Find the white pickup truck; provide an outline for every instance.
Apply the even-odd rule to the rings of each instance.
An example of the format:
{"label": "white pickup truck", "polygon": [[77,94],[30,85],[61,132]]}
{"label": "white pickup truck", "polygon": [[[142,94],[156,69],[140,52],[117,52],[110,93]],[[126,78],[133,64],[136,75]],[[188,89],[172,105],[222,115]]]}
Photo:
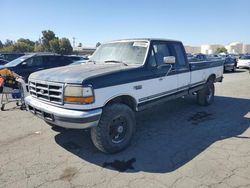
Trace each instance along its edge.
{"label": "white pickup truck", "polygon": [[128,146],[134,134],[136,125],[135,112],[151,107],[156,104],[162,103],[169,100],[191,94],[197,95],[197,100],[200,105],[209,105],[213,103],[214,97],[214,83],[218,81],[221,82],[223,77],[223,61],[208,61],[189,63],[182,43],[178,41],[159,39],[130,39],[110,42],[100,45],[88,62],[84,64],[68,66],[46,70],[34,73],[29,78],[29,89],[30,95],[25,100],[28,110],[42,119],[49,124],[52,125],[75,129],[81,129],[90,128],[92,141],[97,148],[102,151],[108,153],[114,153],[120,151]]}

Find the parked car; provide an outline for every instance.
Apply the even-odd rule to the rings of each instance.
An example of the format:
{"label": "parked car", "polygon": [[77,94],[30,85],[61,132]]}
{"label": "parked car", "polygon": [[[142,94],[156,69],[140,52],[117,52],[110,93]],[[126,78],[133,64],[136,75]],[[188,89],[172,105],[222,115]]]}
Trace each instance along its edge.
{"label": "parked car", "polygon": [[0,59],[3,59],[10,62],[11,61],[15,59],[25,55],[24,53],[0,53]]}
{"label": "parked car", "polygon": [[[29,78],[29,86],[30,96],[25,98],[28,110],[42,119],[49,124],[68,128],[81,129],[91,128],[91,137],[94,144],[99,150],[109,153],[114,153],[122,150],[128,146],[134,134],[136,125],[135,112],[150,108],[155,105],[176,98],[191,94],[197,94],[197,100],[200,105],[209,105],[213,103],[215,90],[214,83],[218,81],[222,82],[223,74],[223,61],[209,61],[192,63],[188,63],[184,47],[181,42],[161,39],[132,39],[130,40],[122,40],[110,42],[99,46],[88,62],[82,65],[70,66],[63,67],[41,71],[31,74]],[[50,88],[54,88],[52,94]]]}
{"label": "parked car", "polygon": [[242,56],[238,59],[237,65],[237,68],[250,68],[250,55],[244,55]]}
{"label": "parked car", "polygon": [[217,54],[210,54],[206,56],[208,57],[206,58],[213,59],[219,59],[223,57]]}
{"label": "parked car", "polygon": [[3,59],[0,59],[0,65],[4,65],[8,63],[9,62]]}
{"label": "parked car", "polygon": [[208,59],[206,55],[204,54],[200,54],[202,53],[195,55],[194,59],[195,58],[198,59],[200,61],[207,61]]}
{"label": "parked car", "polygon": [[188,57],[188,62],[194,62],[207,61],[208,59],[206,55],[204,54],[199,53],[201,54],[196,54],[192,56],[188,56],[187,59]]}
{"label": "parked car", "polygon": [[0,69],[7,68],[12,71],[13,71],[24,78],[27,83],[28,79],[28,78],[30,74],[37,71],[56,67],[68,65],[72,63],[72,62],[69,58],[65,56],[52,54],[42,53],[34,53],[36,54],[31,54],[20,57],[2,66],[0,66]]}
{"label": "parked car", "polygon": [[237,66],[237,62],[235,58],[229,56],[225,58],[224,63],[224,72],[229,71],[235,72],[233,71],[235,71]]}

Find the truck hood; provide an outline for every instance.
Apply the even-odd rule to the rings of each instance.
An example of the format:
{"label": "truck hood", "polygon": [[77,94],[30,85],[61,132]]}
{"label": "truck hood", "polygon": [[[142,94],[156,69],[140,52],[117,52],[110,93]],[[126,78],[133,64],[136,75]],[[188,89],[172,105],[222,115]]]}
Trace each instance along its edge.
{"label": "truck hood", "polygon": [[56,68],[49,69],[41,71],[36,72],[30,75],[29,79],[33,79],[38,80],[55,82],[68,83],[80,84],[86,79],[90,77],[100,75],[111,72],[127,69],[133,68],[135,66],[125,66],[122,64],[100,64],[87,63],[83,64],[77,65],[72,65]]}

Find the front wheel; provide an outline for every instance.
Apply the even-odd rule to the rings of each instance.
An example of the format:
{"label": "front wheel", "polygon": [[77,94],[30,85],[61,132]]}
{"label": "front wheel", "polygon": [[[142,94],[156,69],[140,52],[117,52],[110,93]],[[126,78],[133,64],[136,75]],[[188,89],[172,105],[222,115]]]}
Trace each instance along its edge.
{"label": "front wheel", "polygon": [[236,70],[236,66],[234,66],[232,70],[232,72],[235,72]]}
{"label": "front wheel", "polygon": [[198,91],[197,98],[198,104],[202,105],[203,106],[207,106],[213,103],[214,99],[214,94],[215,88],[214,90],[214,85],[213,81],[209,80],[211,81],[209,81],[205,84],[204,88]]}
{"label": "front wheel", "polygon": [[94,144],[97,148],[103,152],[108,153],[115,153],[120,151],[126,148],[130,143],[134,134],[136,124],[135,115],[131,108],[124,104],[123,104],[115,103],[117,104],[112,104],[107,106],[103,108],[103,113],[99,122],[98,126],[95,127],[91,129],[91,138]]}

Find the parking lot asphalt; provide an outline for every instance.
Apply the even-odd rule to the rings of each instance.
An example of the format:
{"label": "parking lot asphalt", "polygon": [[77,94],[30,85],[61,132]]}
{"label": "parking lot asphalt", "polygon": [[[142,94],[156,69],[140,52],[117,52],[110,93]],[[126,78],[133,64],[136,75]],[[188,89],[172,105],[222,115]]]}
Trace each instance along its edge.
{"label": "parking lot asphalt", "polygon": [[92,144],[88,130],[70,130],[59,128],[52,128],[42,121],[25,111],[19,110],[12,105],[6,106],[7,110],[0,113],[0,187],[102,187],[188,187],[250,187],[250,75],[247,71],[239,69],[236,73],[225,73],[223,83],[216,83],[216,96],[213,106],[203,107],[197,105],[194,96],[178,99],[137,114],[137,131],[133,142],[129,148],[117,154],[109,155],[99,152]]}

